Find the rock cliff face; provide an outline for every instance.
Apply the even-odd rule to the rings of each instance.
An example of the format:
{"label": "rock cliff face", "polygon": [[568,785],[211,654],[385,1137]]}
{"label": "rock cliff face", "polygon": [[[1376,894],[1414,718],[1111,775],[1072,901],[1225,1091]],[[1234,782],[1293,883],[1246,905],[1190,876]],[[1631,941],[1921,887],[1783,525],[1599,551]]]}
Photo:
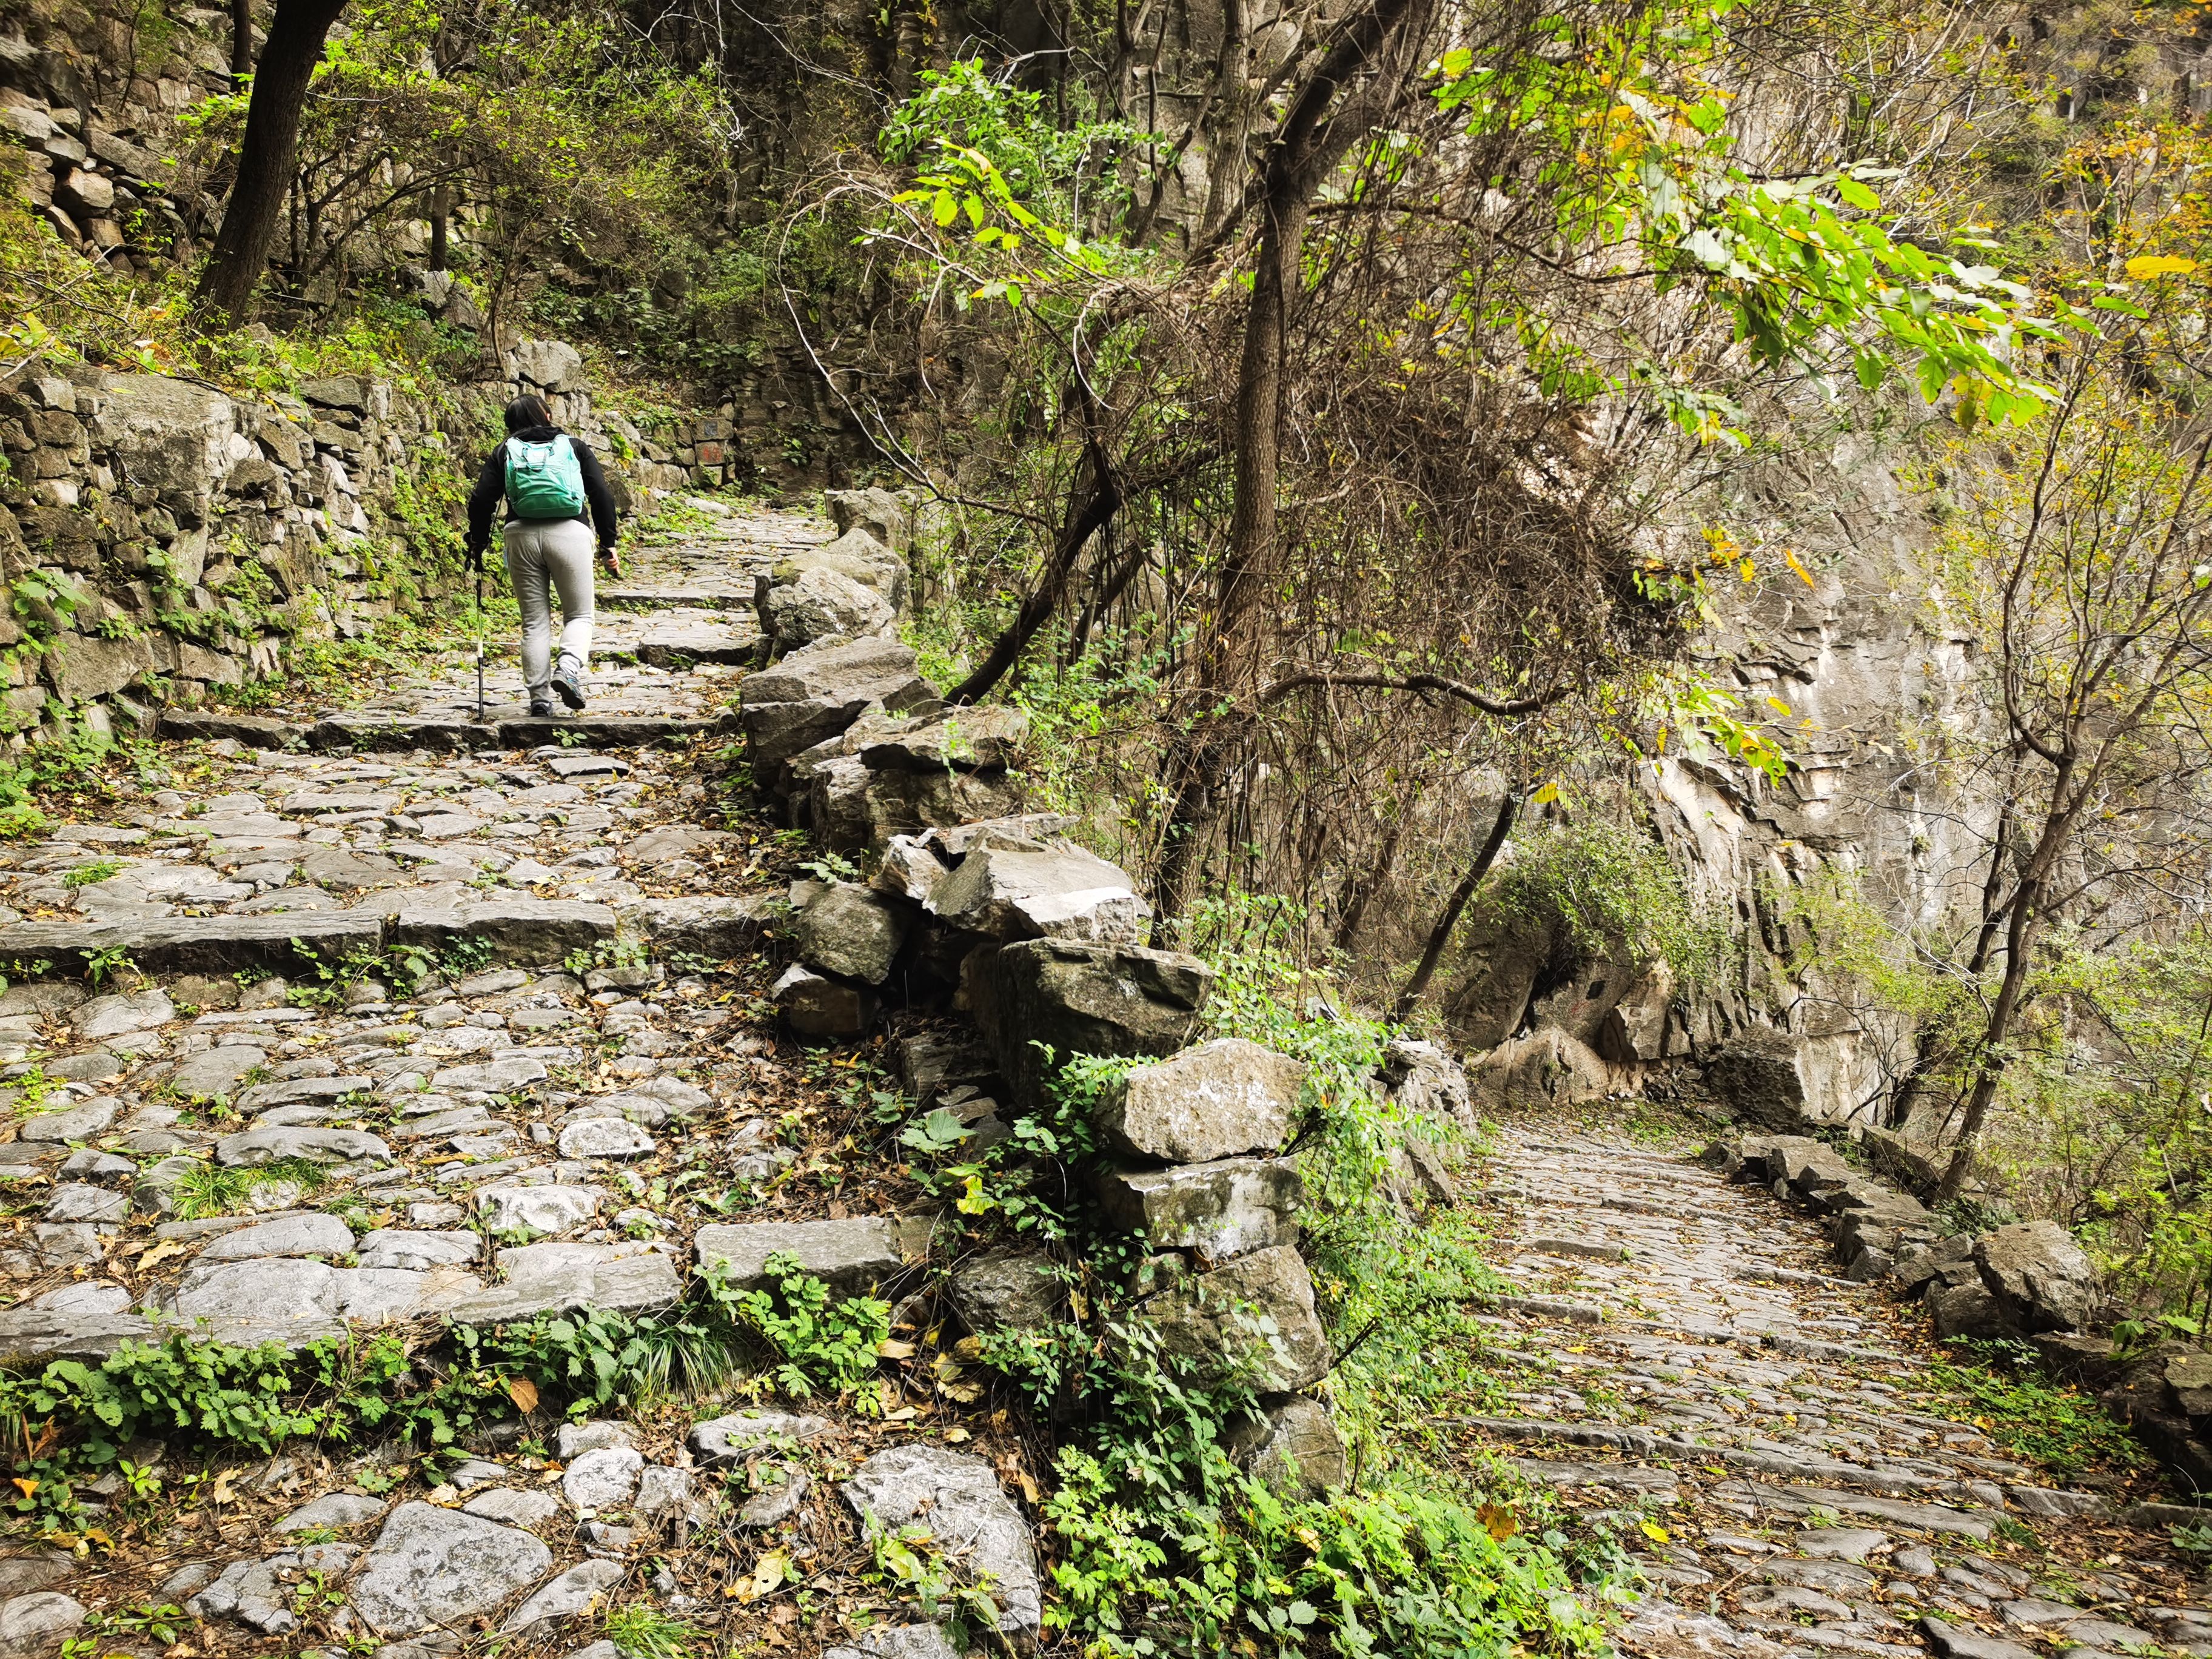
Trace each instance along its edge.
{"label": "rock cliff face", "polygon": [[[1765,713],[1769,696],[1787,706],[1791,767],[1779,785],[1720,755],[1670,757],[1641,775],[1649,821],[1696,899],[1721,906],[1739,934],[1738,948],[1720,981],[1680,986],[1663,966],[1579,959],[1556,938],[1507,918],[1475,915],[1460,978],[1443,999],[1448,1018],[1471,1047],[1552,1024],[1618,1069],[1686,1057],[1707,1064],[1723,1098],[1759,1103],[1747,1119],[1770,1127],[1864,1121],[1876,1113],[1910,1034],[1877,1019],[1819,962],[1808,926],[1789,916],[1794,896],[1841,872],[1894,921],[1929,917],[1974,899],[1978,826],[1961,823],[1927,761],[1929,739],[1974,723],[1973,642],[1947,624],[1926,568],[1929,508],[1899,476],[1911,444],[1844,429],[1820,445],[1815,433],[1793,432],[1797,457],[1766,464],[1686,501],[1661,539],[1719,525],[1751,549],[1764,575],[1703,643],[1705,666]],[[1789,570],[1783,549],[1791,550],[1810,581]],[[1594,1086],[1621,1086],[1620,1071]]]}
{"label": "rock cliff face", "polygon": [[509,380],[430,404],[352,374],[309,380],[293,394],[249,401],[189,380],[36,362],[0,384],[0,445],[9,465],[0,492],[0,560],[11,586],[12,614],[0,614],[0,718],[11,731],[77,716],[97,730],[147,728],[158,705],[195,706],[246,679],[274,672],[287,640],[355,636],[421,592],[426,542],[452,528],[456,491],[497,430],[497,398],[526,389],[547,394],[558,418],[596,443],[624,511],[640,510],[686,477],[621,415],[594,410],[578,354],[561,343],[531,341],[508,354]]}

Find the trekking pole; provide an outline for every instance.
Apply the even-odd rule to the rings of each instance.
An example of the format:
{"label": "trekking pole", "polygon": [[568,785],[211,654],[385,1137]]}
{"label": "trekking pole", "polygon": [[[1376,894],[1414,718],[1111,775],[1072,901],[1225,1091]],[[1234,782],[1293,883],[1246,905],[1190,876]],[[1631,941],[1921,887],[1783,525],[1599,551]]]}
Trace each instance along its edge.
{"label": "trekking pole", "polygon": [[483,724],[485,718],[484,640],[486,627],[484,605],[483,560],[480,554],[475,561],[476,609],[475,625],[475,655],[477,724]]}

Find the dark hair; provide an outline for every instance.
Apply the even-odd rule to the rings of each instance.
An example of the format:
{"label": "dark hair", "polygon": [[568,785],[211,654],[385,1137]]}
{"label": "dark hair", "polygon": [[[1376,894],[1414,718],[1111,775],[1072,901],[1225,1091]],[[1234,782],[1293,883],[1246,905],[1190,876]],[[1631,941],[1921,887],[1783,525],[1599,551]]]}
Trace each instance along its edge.
{"label": "dark hair", "polygon": [[551,412],[544,400],[535,394],[526,394],[516,398],[507,405],[504,412],[505,429],[511,434],[532,427],[554,425]]}

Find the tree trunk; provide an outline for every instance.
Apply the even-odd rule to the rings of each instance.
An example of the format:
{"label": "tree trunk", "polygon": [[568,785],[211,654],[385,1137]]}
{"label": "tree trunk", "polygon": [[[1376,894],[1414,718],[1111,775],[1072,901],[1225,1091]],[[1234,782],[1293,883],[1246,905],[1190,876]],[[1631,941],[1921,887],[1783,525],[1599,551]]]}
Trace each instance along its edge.
{"label": "tree trunk", "polygon": [[2002,1045],[2008,1040],[2029,969],[2029,956],[2041,921],[2039,890],[2031,881],[2025,879],[2014,899],[2008,927],[2004,973],[1983,1034],[1980,1061],[1952,1158],[1948,1164],[1936,1195],[1939,1203],[1956,1197],[1974,1163],[1980,1133],[2001,1083],[2006,1063]]}
{"label": "tree trunk", "polygon": [[230,11],[231,31],[229,74],[234,93],[239,90],[252,74],[253,66],[252,18],[252,0],[231,0]]}
{"label": "tree trunk", "polygon": [[430,240],[427,268],[434,273],[448,270],[449,221],[452,209],[452,190],[449,185],[441,183],[434,189],[430,216]]}
{"label": "tree trunk", "polygon": [[1408,1018],[1424,994],[1464,910],[1492,866],[1509,836],[1517,814],[1521,796],[1518,787],[1509,785],[1488,835],[1465,877],[1453,892],[1432,930],[1413,975],[1400,994],[1393,1011],[1393,1021],[1401,1024]]}
{"label": "tree trunk", "polygon": [[[1153,888],[1156,943],[1187,904],[1198,843],[1218,811],[1222,785],[1234,767],[1234,747],[1249,723],[1235,718],[1239,696],[1257,668],[1260,597],[1270,590],[1277,555],[1277,507],[1285,349],[1312,197],[1353,145],[1381,119],[1399,90],[1396,78],[1378,95],[1346,98],[1346,88],[1373,69],[1401,35],[1419,35],[1431,15],[1433,0],[1368,0],[1346,19],[1292,99],[1267,149],[1255,195],[1261,218],[1252,296],[1245,319],[1234,410],[1234,500],[1227,547],[1218,583],[1215,623],[1199,658],[1194,727],[1170,751],[1166,778],[1171,802]],[[1209,240],[1227,234],[1233,214]]]}
{"label": "tree trunk", "polygon": [[[2013,823],[2013,804],[2008,799],[2002,804],[1994,833],[1990,866],[1983,891],[1983,912],[1975,942],[1964,971],[1968,982],[1977,982],[1987,967],[2000,927],[2009,906],[1999,902],[2004,867]],[[1913,1062],[1895,1091],[1887,1115],[1887,1127],[1903,1131],[1938,1060],[1944,1058],[1941,1031],[1931,1024],[1917,1036]]]}
{"label": "tree trunk", "polygon": [[945,702],[955,705],[972,703],[994,686],[1012,666],[1024,647],[1055,611],[1084,544],[1109,521],[1122,502],[1118,482],[1100,444],[1092,443],[1084,479],[1072,494],[1068,514],[1038,581],[1020,607],[1014,620],[970,675],[945,694]]}
{"label": "tree trunk", "polygon": [[299,125],[312,75],[322,55],[325,38],[346,0],[279,0],[253,80],[238,171],[210,260],[199,283],[198,300],[209,312],[233,322],[243,320],[280,228],[297,155]]}

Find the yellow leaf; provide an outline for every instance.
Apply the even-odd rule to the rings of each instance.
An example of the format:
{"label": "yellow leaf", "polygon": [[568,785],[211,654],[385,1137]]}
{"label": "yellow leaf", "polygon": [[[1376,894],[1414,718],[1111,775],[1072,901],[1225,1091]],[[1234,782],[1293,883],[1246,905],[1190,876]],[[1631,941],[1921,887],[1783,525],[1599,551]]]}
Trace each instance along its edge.
{"label": "yellow leaf", "polygon": [[1750,558],[1744,558],[1739,567],[1739,573],[1741,580],[1747,584],[1756,579],[1756,568],[1754,563]]}
{"label": "yellow leaf", "polygon": [[505,1382],[505,1390],[518,1409],[526,1414],[533,1412],[538,1408],[539,1401],[538,1391],[534,1382],[526,1378],[517,1377],[509,1379]]}
{"label": "yellow leaf", "polygon": [[2135,257],[2125,263],[2126,274],[2133,280],[2146,280],[2169,274],[2188,274],[2198,270],[2198,263],[2193,259],[2175,256],[2146,256]]}
{"label": "yellow leaf", "polygon": [[137,1267],[142,1273],[167,1259],[188,1254],[190,1249],[183,1241],[176,1239],[159,1240],[148,1247],[138,1257]]}
{"label": "yellow leaf", "polygon": [[745,1585],[740,1589],[739,1599],[746,1602],[770,1594],[785,1583],[788,1576],[789,1561],[782,1552],[772,1552],[763,1556],[757,1563]]}
{"label": "yellow leaf", "polygon": [[1647,1537],[1657,1543],[1665,1544],[1671,1541],[1670,1534],[1665,1528],[1651,1520],[1646,1519],[1640,1522],[1640,1528]]}
{"label": "yellow leaf", "polygon": [[913,1342],[885,1338],[878,1346],[877,1352],[878,1358],[897,1360],[912,1358],[916,1351],[916,1345]]}
{"label": "yellow leaf", "polygon": [[13,1479],[12,1484],[17,1486],[25,1498],[29,1498],[34,1496],[41,1483],[36,1479],[19,1477]]}
{"label": "yellow leaf", "polygon": [[1818,586],[1800,562],[1793,550],[1784,549],[1784,556],[1788,567],[1803,580],[1809,589]]}
{"label": "yellow leaf", "polygon": [[1517,1518],[1510,1509],[1493,1504],[1485,1504],[1477,1508],[1476,1516],[1495,1541],[1503,1542],[1516,1535],[1521,1528]]}
{"label": "yellow leaf", "polygon": [[1559,789],[1556,781],[1548,781],[1535,791],[1531,799],[1535,805],[1547,805],[1559,799]]}
{"label": "yellow leaf", "polygon": [[963,1443],[972,1438],[970,1431],[964,1428],[956,1425],[945,1431],[944,1437],[948,1443]]}

